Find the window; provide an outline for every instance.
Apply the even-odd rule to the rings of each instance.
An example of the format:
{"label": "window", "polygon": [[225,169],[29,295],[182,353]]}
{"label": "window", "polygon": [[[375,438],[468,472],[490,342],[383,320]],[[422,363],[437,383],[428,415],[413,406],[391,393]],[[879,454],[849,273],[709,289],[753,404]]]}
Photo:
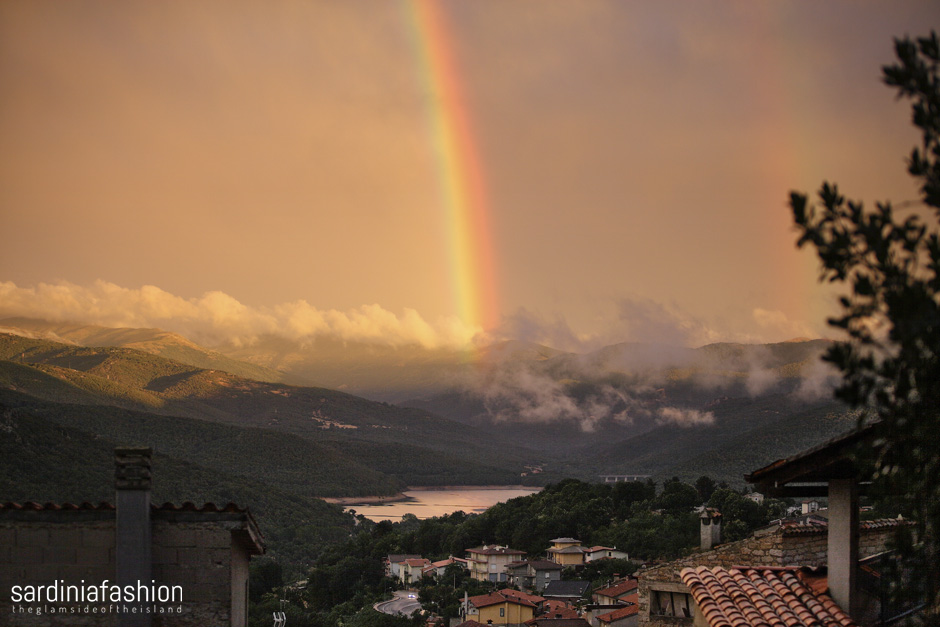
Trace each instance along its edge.
{"label": "window", "polygon": [[500,618],[505,617],[505,608],[503,607],[501,607],[499,611]]}
{"label": "window", "polygon": [[656,590],[651,590],[650,603],[650,615],[681,617],[693,617],[693,608],[691,595],[685,593]]}

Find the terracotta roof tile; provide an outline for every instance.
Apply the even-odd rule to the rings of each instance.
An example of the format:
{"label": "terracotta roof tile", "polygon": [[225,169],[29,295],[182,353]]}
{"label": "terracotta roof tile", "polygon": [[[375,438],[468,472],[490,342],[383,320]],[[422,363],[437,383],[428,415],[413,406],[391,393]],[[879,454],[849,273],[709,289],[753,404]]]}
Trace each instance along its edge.
{"label": "terracotta roof tile", "polygon": [[637,580],[630,579],[610,587],[595,591],[595,595],[599,595],[614,598],[618,598],[623,595],[627,594],[633,590],[636,590],[638,586]]}
{"label": "terracotta roof tile", "polygon": [[799,569],[794,567],[726,568],[701,566],[697,568],[686,568],[681,573],[682,580],[689,589],[696,603],[711,627],[746,627],[754,625],[779,625],[787,627],[814,627],[821,625],[836,627],[858,627],[828,596],[815,593],[804,581]]}
{"label": "terracotta roof tile", "polygon": [[[828,527],[828,521],[821,519],[811,519],[803,521],[784,521],[781,525],[781,535],[788,536],[823,534],[827,533]],[[903,519],[891,518],[885,518],[859,522],[859,529],[863,531],[870,531],[895,528],[902,525],[908,525],[912,523]]]}
{"label": "terracotta roof tile", "polygon": [[[50,502],[43,504],[35,502],[27,502],[22,504],[13,502],[0,503],[0,510],[38,511],[115,510],[115,506],[111,503],[101,502],[97,505],[86,502],[77,505],[72,503],[59,504]],[[168,502],[159,506],[152,504],[150,509],[158,511],[197,512],[222,513],[246,513],[249,509],[240,507],[232,502],[220,507],[214,503],[206,503],[200,507],[188,501],[179,506]]]}
{"label": "terracotta roof tile", "polygon": [[51,503],[41,504],[34,502],[27,502],[22,504],[13,502],[8,502],[4,503],[0,503],[0,510],[33,510],[37,511],[46,510],[115,510],[114,506],[110,503],[104,502],[95,505],[88,502],[84,502],[79,505],[70,503],[58,504]]}
{"label": "terracotta roof tile", "polygon": [[638,614],[639,607],[634,603],[623,608],[599,615],[596,617],[598,621],[608,623],[623,619],[624,618]]}
{"label": "terracotta roof tile", "polygon": [[[468,599],[468,602],[478,609],[507,602],[528,607],[535,607],[536,603],[524,597],[537,598],[541,598],[510,590],[502,590],[491,594],[475,596]],[[505,593],[515,593],[513,594],[504,594]]]}

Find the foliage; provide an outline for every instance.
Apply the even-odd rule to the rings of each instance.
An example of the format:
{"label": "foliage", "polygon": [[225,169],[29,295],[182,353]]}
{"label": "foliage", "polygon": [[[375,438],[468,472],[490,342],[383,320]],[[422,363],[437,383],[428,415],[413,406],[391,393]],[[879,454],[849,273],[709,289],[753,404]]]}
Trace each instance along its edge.
{"label": "foliage", "polygon": [[578,574],[578,578],[582,580],[591,581],[593,590],[607,586],[613,579],[633,574],[640,567],[637,562],[627,559],[604,559],[600,560],[594,560],[584,566]]}
{"label": "foliage", "polygon": [[767,524],[772,520],[782,518],[786,513],[786,505],[782,500],[766,499],[760,504],[730,489],[720,488],[713,492],[708,502],[708,507],[717,509],[722,515],[722,536],[724,541],[729,542],[742,539],[755,529]]}
{"label": "foliage", "polygon": [[251,561],[249,571],[249,600],[256,603],[260,601],[263,595],[283,586],[282,567],[275,560],[268,558],[260,558]]}
{"label": "foliage", "polygon": [[701,502],[707,502],[718,487],[714,480],[707,476],[703,475],[696,480],[695,487],[698,493],[699,498]]}
{"label": "foliage", "polygon": [[912,150],[907,170],[917,180],[924,210],[904,216],[889,202],[876,203],[874,210],[866,210],[861,202],[847,201],[834,184],[824,183],[819,193],[820,208],[809,203],[806,196],[792,191],[790,203],[800,233],[799,246],[812,245],[821,260],[823,280],[849,285],[851,292],[841,298],[841,314],[828,322],[848,335],[848,340],[833,345],[824,357],[842,372],[843,381],[835,394],[847,404],[863,409],[862,422],[872,424],[878,436],[875,481],[885,494],[897,496],[899,506],[914,515],[914,534],[902,531],[897,543],[907,567],[916,573],[905,591],[928,602],[928,623],[940,622],[940,454],[937,446],[940,418],[940,195],[940,43],[935,32],[926,38],[895,40],[898,63],[884,67],[884,82],[912,101],[912,122],[922,133],[922,145]]}

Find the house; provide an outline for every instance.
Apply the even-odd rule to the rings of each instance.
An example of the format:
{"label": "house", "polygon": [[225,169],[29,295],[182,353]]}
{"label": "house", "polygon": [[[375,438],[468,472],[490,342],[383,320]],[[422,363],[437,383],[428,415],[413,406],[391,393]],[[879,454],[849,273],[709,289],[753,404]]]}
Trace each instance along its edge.
{"label": "house", "polygon": [[[785,460],[780,460],[745,476],[746,481],[757,484],[763,494],[786,497],[829,495],[828,518],[783,519],[755,532],[751,537],[736,542],[721,544],[673,562],[642,571],[639,575],[639,626],[682,625],[741,625],[737,618],[727,622],[696,601],[691,583],[708,577],[706,588],[716,594],[721,591],[712,580],[741,582],[738,573],[743,573],[762,591],[784,584],[794,591],[794,578],[810,588],[817,599],[809,598],[807,624],[844,624],[819,614],[832,603],[859,625],[887,624],[893,617],[886,614],[880,600],[878,561],[882,559],[889,539],[906,520],[887,519],[859,522],[857,497],[860,491],[860,470],[854,466],[853,455],[858,446],[874,446],[872,428],[854,431]],[[860,585],[862,571],[873,576],[866,577],[867,586]],[[699,572],[698,579],[688,575],[690,571]],[[705,575],[702,567],[712,570],[712,575]],[[778,620],[776,624],[791,624],[784,620]],[[711,607],[707,597],[703,603]]]}
{"label": "house", "polygon": [[[692,624],[690,591],[680,574],[684,569],[702,566],[730,569],[744,567],[782,568],[796,565],[819,569],[827,564],[827,544],[829,523],[820,517],[806,520],[783,519],[756,531],[748,539],[722,544],[710,550],[698,552],[676,561],[640,571],[638,578],[639,626]],[[861,557],[875,557],[884,552],[888,539],[897,525],[905,523],[896,519],[881,519],[862,523],[859,527],[860,553]],[[685,607],[690,611],[688,622],[676,622],[677,618],[684,617]],[[665,605],[667,612],[678,612],[677,614],[659,613]]]}
{"label": "house", "polygon": [[764,502],[764,495],[760,493],[755,492],[751,492],[744,495],[745,497],[759,505]]}
{"label": "house", "polygon": [[403,585],[407,586],[420,580],[423,575],[424,569],[432,564],[429,559],[421,558],[411,558],[405,560],[399,564],[399,579]]}
{"label": "house", "polygon": [[541,611],[539,618],[557,619],[572,618],[579,618],[580,614],[576,609],[566,602],[555,599],[545,599],[541,605]]}
{"label": "house", "polygon": [[551,539],[552,547],[547,550],[547,558],[551,561],[566,566],[578,567],[584,565],[584,554],[586,549],[582,546],[580,541],[570,537]]}
{"label": "house", "polygon": [[[249,559],[265,551],[263,539],[250,512],[231,503],[222,507],[209,503],[197,508],[193,503],[153,505],[151,501],[151,448],[119,448],[115,450],[115,504],[67,504],[7,503],[0,505],[0,577],[5,591],[0,597],[0,615],[13,616],[15,625],[40,625],[149,626],[153,625],[245,627],[247,621]],[[88,602],[97,597],[106,598],[105,603]]]}
{"label": "house", "polygon": [[590,582],[584,581],[554,581],[549,584],[542,593],[544,598],[563,601],[574,604],[586,597],[590,587]]}
{"label": "house", "polygon": [[600,475],[604,483],[632,482],[645,481],[651,478],[651,475],[630,474],[618,475],[611,474],[609,475]]}
{"label": "house", "polygon": [[525,624],[529,627],[591,627],[591,624],[586,620],[580,617],[566,618],[555,618],[540,616],[530,620]]}
{"label": "house", "polygon": [[467,560],[451,556],[447,559],[431,563],[424,568],[422,572],[422,576],[431,576],[438,577],[443,576],[447,567],[453,564],[457,564],[465,569],[469,569],[469,563]]}
{"label": "house", "polygon": [[506,566],[513,561],[517,561],[526,554],[522,551],[514,550],[505,546],[491,545],[485,545],[467,550],[467,560],[469,564],[471,577],[480,581],[503,582],[507,580]]}
{"label": "house", "polygon": [[591,624],[595,627],[636,627],[638,620],[638,606],[635,602],[628,605],[608,612],[598,614],[594,616]]}
{"label": "house", "polygon": [[819,511],[820,505],[819,500],[811,499],[801,501],[801,514],[805,515]]}
{"label": "house", "polygon": [[502,590],[490,594],[471,597],[465,603],[463,619],[468,620],[473,620],[483,624],[504,625],[515,627],[521,627],[527,621],[533,618],[538,608],[538,604],[522,593],[509,590]]}
{"label": "house", "polygon": [[540,592],[551,582],[560,580],[563,566],[554,562],[543,560],[526,560],[508,563],[506,567],[508,584]]}
{"label": "house", "polygon": [[630,578],[614,584],[608,587],[597,590],[592,594],[592,599],[593,603],[601,605],[615,605],[631,601],[631,597],[635,597],[638,589],[638,580]]}
{"label": "house", "polygon": [[584,557],[584,563],[589,563],[601,559],[630,559],[627,553],[616,549],[616,547],[595,546],[585,549],[583,553]]}
{"label": "house", "polygon": [[384,561],[386,576],[396,579],[400,579],[400,567],[403,562],[409,559],[420,559],[421,555],[405,554],[389,554]]}

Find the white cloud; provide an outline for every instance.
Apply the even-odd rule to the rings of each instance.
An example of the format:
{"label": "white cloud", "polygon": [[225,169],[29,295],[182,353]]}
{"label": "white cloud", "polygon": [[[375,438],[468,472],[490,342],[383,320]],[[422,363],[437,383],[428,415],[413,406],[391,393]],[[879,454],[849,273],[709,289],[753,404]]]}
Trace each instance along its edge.
{"label": "white cloud", "polygon": [[673,407],[663,407],[658,412],[658,419],[661,424],[675,424],[680,426],[687,427],[702,425],[710,425],[714,423],[715,417],[712,412],[702,411],[694,409],[685,409]]}
{"label": "white cloud", "polygon": [[271,334],[294,340],[328,336],[350,341],[363,341],[397,346],[415,344],[430,348],[467,346],[480,334],[480,329],[468,327],[455,318],[444,318],[431,324],[410,308],[398,315],[375,304],[362,306],[349,311],[321,310],[301,300],[270,307],[251,307],[220,291],[208,292],[198,298],[182,298],[151,285],[131,290],[100,279],[88,287],[65,282],[40,284],[34,288],[22,288],[11,282],[0,282],[0,317],[25,317],[117,327],[158,327],[210,345],[229,343],[237,345],[250,344],[260,336]]}

